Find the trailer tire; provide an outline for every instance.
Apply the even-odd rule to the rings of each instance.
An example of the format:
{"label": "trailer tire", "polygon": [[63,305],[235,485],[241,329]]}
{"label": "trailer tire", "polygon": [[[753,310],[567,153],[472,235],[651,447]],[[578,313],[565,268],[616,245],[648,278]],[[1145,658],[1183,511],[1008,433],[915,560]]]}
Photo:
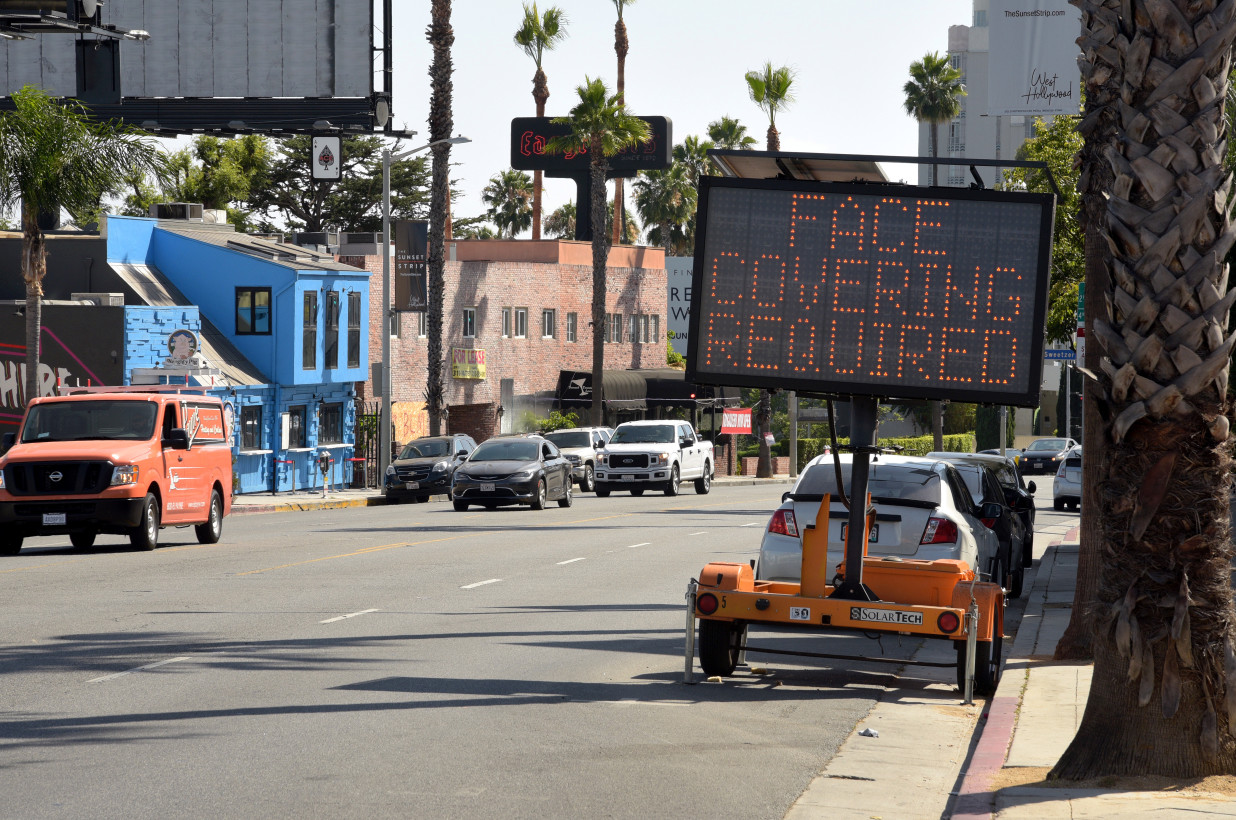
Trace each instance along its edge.
{"label": "trailer tire", "polygon": [[[993,641],[976,641],[974,694],[982,696],[994,695],[1002,674],[1002,636],[996,634]],[[957,680],[959,689],[964,695],[965,683],[966,641],[956,641],[957,653]]]}
{"label": "trailer tire", "polygon": [[737,666],[743,631],[741,623],[701,619],[699,623],[699,659],[702,670],[706,676],[730,676]]}

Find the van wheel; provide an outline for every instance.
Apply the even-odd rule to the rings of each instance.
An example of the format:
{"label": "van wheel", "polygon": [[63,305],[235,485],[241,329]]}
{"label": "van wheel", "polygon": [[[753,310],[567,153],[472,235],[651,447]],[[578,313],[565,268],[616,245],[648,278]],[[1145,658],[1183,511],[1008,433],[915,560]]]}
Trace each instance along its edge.
{"label": "van wheel", "polygon": [[23,541],[23,535],[0,535],[0,555],[9,556],[17,555],[21,549]]}
{"label": "van wheel", "polygon": [[145,497],[141,522],[129,535],[131,545],[135,548],[143,550],[154,550],[157,546],[160,521],[160,510],[157,497],[152,493],[148,493]]}
{"label": "van wheel", "polygon": [[91,547],[94,543],[96,539],[97,533],[93,531],[76,531],[69,534],[70,540],[73,547],[82,549]]}
{"label": "van wheel", "polygon": [[733,673],[737,665],[743,631],[739,623],[701,619],[699,623],[699,659],[702,670],[708,676],[728,676]]}
{"label": "van wheel", "polygon": [[194,526],[197,539],[201,544],[213,544],[219,541],[222,529],[222,503],[218,490],[212,490],[210,504],[208,520],[202,524]]}
{"label": "van wheel", "polygon": [[698,479],[695,480],[695,489],[696,493],[701,495],[708,494],[711,488],[711,465],[705,462],[703,475]]}

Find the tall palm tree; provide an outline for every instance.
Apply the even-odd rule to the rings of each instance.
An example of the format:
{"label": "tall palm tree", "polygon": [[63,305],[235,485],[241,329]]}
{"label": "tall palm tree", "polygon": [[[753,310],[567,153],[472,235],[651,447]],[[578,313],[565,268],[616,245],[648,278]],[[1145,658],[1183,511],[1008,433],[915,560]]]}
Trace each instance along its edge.
{"label": "tall palm tree", "polygon": [[[534,61],[536,68],[533,80],[533,95],[536,106],[536,117],[543,117],[548,96],[547,78],[542,65],[543,53],[552,49],[566,38],[565,28],[568,21],[564,12],[559,7],[550,7],[542,14],[538,13],[537,5],[534,1],[530,6],[525,3],[523,7],[524,15],[521,25],[514,36],[515,43]],[[532,224],[532,240],[541,239],[542,171],[536,170],[533,179]]]}
{"label": "tall palm tree", "polygon": [[[951,121],[962,113],[960,98],[967,94],[959,71],[953,67],[948,56],[931,53],[910,65],[910,78],[903,87],[905,112],[920,122],[929,124],[931,157],[939,157],[939,125]],[[931,186],[937,185],[938,166],[932,164]]]}
{"label": "tall palm tree", "polygon": [[[617,58],[616,95],[620,103],[625,105],[625,63],[629,48],[629,43],[625,21],[623,15],[625,7],[632,4],[636,0],[612,0],[616,8],[617,16],[615,27],[615,41],[614,46]],[[624,179],[618,176],[614,181],[615,186],[614,205],[615,214],[622,214],[625,223],[624,192]],[[612,240],[615,244],[621,241],[621,235],[619,218],[612,221]]]}
{"label": "tall palm tree", "polygon": [[701,176],[712,174],[712,164],[707,152],[715,146],[711,141],[701,139],[694,135],[687,135],[683,142],[673,147],[672,152],[673,161],[684,166],[692,185],[697,185]]}
{"label": "tall palm tree", "polygon": [[716,148],[728,150],[751,150],[757,143],[756,139],[747,134],[747,128],[736,119],[728,116],[723,117],[709,124],[707,129],[710,140],[714,143]]}
{"label": "tall palm tree", "polygon": [[560,238],[569,238],[575,235],[576,208],[573,201],[569,201],[552,212],[545,220],[544,229],[549,236]]}
{"label": "tall palm tree", "polygon": [[[939,154],[939,125],[957,117],[961,111],[960,97],[965,95],[966,91],[959,71],[952,66],[948,56],[932,53],[924,56],[922,60],[913,62],[910,67],[911,79],[902,87],[905,94],[904,109],[920,123],[929,123],[931,156],[935,159]],[[943,404],[938,401],[930,402],[933,445],[936,451],[943,450]],[[937,185],[939,167],[933,163],[931,170],[931,186]]]}
{"label": "tall palm tree", "polygon": [[768,116],[769,124],[767,135],[767,151],[780,151],[779,133],[776,128],[775,121],[776,114],[787,107],[795,101],[792,90],[795,73],[789,66],[774,67],[771,62],[766,62],[762,68],[746,72],[745,77],[750,98]]}
{"label": "tall palm tree", "polygon": [[[1097,514],[1101,539],[1092,685],[1079,731],[1049,777],[1076,780],[1112,775],[1158,775],[1180,779],[1236,772],[1236,613],[1231,588],[1229,374],[1236,334],[1227,332],[1236,290],[1228,290],[1227,256],[1233,244],[1230,177],[1223,167],[1223,149],[1229,138],[1222,102],[1229,89],[1228,69],[1235,35],[1229,10],[1214,0],[1165,2],[1153,14],[1109,15],[1103,3],[1083,1],[1083,79],[1119,108],[1111,133],[1086,125],[1087,132],[1101,141],[1112,174],[1101,228],[1111,254],[1099,315],[1086,318],[1102,351],[1097,388],[1105,446],[1086,456],[1100,459]],[[1119,95],[1106,95],[1111,79],[1118,85]],[[1098,160],[1097,153],[1083,155],[1082,162]],[[1148,65],[1137,53],[1154,55]]]}
{"label": "tall palm tree", "polygon": [[691,171],[684,163],[674,162],[668,169],[645,171],[633,182],[634,200],[642,221],[647,225],[656,225],[659,232],[658,237],[668,256],[672,251],[673,229],[686,223],[695,210],[697,191],[691,180]]}
{"label": "tall palm tree", "polygon": [[505,229],[509,238],[513,239],[515,235],[528,228],[532,220],[532,209],[530,203],[533,196],[532,181],[524,171],[508,169],[491,178],[488,185],[482,190],[482,200],[489,206],[487,215],[498,229],[500,236]]}
{"label": "tall palm tree", "polygon": [[42,91],[28,85],[12,95],[12,110],[0,114],[0,211],[20,205],[22,240],[21,272],[26,286],[26,358],[25,401],[37,398],[41,326],[42,283],[47,272],[45,238],[39,224],[39,214],[58,213],[61,206],[75,213],[97,208],[103,192],[118,187],[134,170],[163,177],[163,159],[156,145],[142,133],[117,122],[101,123],[91,119],[79,104],[58,101]]}
{"label": "tall palm tree", "polygon": [[[779,133],[775,124],[776,113],[794,102],[792,86],[796,74],[790,67],[775,67],[767,61],[761,69],[749,71],[744,75],[750,98],[768,115],[767,151],[780,151]],[[772,476],[771,449],[768,440],[771,429],[771,393],[766,389],[761,389],[756,418],[758,429],[758,444],[757,477],[766,478]]]}
{"label": "tall palm tree", "polygon": [[609,167],[608,158],[621,150],[649,139],[650,131],[647,122],[629,113],[618,94],[610,95],[602,80],[586,78],[585,84],[576,88],[580,100],[567,117],[557,118],[553,122],[571,127],[571,134],[549,140],[545,150],[551,153],[574,151],[587,151],[590,158],[593,282],[592,305],[593,354],[592,368],[593,384],[591,422],[593,426],[601,426],[603,413],[604,330],[606,309],[606,263],[610,244],[605,229],[605,176]]}
{"label": "tall palm tree", "polygon": [[430,435],[441,435],[444,403],[442,334],[446,227],[449,208],[449,169],[451,144],[443,141],[451,136],[453,128],[452,92],[452,48],[454,36],[450,21],[452,8],[451,0],[431,0],[431,21],[426,33],[433,55],[430,69],[431,91],[429,122],[429,141],[438,143],[432,149],[432,175],[430,196],[428,250],[429,302],[427,336],[427,382],[425,396],[428,407]]}

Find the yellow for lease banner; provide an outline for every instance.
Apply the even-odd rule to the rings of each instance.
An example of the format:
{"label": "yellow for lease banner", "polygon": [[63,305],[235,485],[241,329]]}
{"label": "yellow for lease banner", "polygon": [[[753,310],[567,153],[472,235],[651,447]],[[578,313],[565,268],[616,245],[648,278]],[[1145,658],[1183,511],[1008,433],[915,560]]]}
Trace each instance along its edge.
{"label": "yellow for lease banner", "polygon": [[451,348],[451,374],[454,379],[478,379],[482,380],[486,378],[485,349]]}

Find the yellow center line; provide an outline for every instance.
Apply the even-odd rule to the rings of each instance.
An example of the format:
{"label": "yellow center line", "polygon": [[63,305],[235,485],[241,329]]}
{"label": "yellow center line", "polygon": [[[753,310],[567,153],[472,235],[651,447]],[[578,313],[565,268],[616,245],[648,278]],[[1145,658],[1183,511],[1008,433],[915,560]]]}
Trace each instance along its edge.
{"label": "yellow center line", "polygon": [[447,541],[470,537],[472,533],[435,539],[428,539],[412,542],[402,542],[363,548],[349,553],[327,556],[260,569],[239,573],[236,577],[257,574],[329,560],[351,557],[385,550]]}

